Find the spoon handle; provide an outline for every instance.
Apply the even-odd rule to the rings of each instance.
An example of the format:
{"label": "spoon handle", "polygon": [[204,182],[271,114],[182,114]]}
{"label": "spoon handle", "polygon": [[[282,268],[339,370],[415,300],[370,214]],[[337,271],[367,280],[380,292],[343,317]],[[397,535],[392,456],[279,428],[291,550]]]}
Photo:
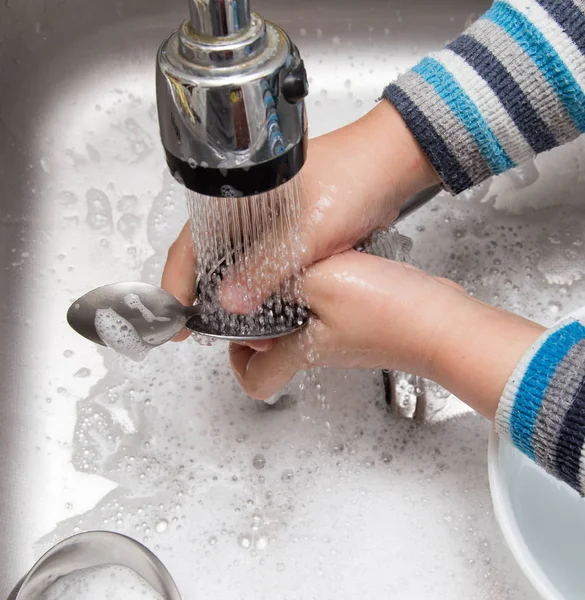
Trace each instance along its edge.
{"label": "spoon handle", "polygon": [[192,306],[186,307],[183,308],[183,315],[184,315],[186,320],[187,320],[192,317],[198,315],[200,315],[203,309],[203,307],[201,303],[197,303]]}

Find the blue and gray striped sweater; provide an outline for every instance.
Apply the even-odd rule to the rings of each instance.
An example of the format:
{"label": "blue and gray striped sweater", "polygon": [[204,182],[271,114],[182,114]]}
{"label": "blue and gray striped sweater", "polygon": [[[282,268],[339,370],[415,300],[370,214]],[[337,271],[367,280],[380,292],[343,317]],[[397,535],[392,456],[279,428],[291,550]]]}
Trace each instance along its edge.
{"label": "blue and gray striped sweater", "polygon": [[[493,175],[501,173],[542,152],[572,140],[585,131],[585,0],[497,0],[489,11],[442,51],[428,56],[384,91],[384,97],[393,103],[422,147],[447,189],[454,193],[460,193]],[[585,495],[585,326],[578,321],[570,320],[546,332],[525,355],[512,374],[500,401],[496,417],[496,427],[499,433],[506,436],[523,452],[551,473]]]}

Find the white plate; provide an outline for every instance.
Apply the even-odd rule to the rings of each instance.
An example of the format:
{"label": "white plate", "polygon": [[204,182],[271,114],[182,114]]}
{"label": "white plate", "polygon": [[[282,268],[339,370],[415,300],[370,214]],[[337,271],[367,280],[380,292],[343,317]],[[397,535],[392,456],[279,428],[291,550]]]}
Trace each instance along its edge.
{"label": "white plate", "polygon": [[[490,487],[496,516],[508,544],[520,567],[542,597],[547,600],[583,600],[585,596],[585,500],[569,487],[552,477],[517,450],[509,441],[500,438],[492,431],[489,442],[488,458]],[[585,308],[571,315],[581,320],[585,320]]]}

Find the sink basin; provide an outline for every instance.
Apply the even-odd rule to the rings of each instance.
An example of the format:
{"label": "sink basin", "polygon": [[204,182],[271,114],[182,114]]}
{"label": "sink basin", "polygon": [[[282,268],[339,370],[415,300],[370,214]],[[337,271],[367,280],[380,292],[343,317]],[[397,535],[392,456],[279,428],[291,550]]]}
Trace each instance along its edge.
{"label": "sink basin", "polygon": [[[159,347],[141,364],[130,363],[88,343],[67,327],[65,315],[69,303],[87,290],[112,281],[137,280],[158,284],[167,249],[187,215],[182,189],[168,175],[158,137],[154,99],[154,55],[159,42],[187,15],[185,3],[173,0],[32,1],[5,0],[0,5],[0,177],[1,300],[0,503],[1,532],[0,598],[6,598],[37,557],[54,543],[80,530],[107,529],[133,536],[154,551],[169,568],[185,600],[193,598],[476,598],[534,598],[504,544],[492,514],[486,467],[488,424],[430,385],[426,419],[419,425],[386,412],[379,373],[329,372],[300,377],[273,408],[244,398],[229,373],[224,346],[202,347],[192,341]],[[440,196],[400,226],[414,241],[413,257],[424,269],[459,280],[474,295],[547,324],[576,307],[584,292],[583,143],[579,140],[457,198]],[[385,83],[454,36],[489,6],[481,0],[324,1],[257,1],[252,7],[285,28],[301,48],[311,80],[308,108],[311,133],[317,135],[356,118],[373,106]]]}

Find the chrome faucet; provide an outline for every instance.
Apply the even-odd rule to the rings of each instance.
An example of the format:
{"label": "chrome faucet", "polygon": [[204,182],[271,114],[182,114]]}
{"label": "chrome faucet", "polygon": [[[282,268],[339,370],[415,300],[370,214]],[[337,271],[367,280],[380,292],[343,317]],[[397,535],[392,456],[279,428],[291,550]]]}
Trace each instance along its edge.
{"label": "chrome faucet", "polygon": [[[291,179],[301,170],[306,158],[307,140],[307,120],[304,99],[308,92],[306,72],[297,47],[283,30],[250,11],[249,0],[189,0],[190,17],[160,45],[157,58],[156,88],[159,125],[167,162],[173,176],[189,190],[211,197],[250,196],[273,190]],[[417,194],[404,203],[398,218],[403,218],[433,198],[441,188],[437,185]],[[384,386],[387,403],[403,412],[397,402],[394,379],[389,372],[384,372]],[[419,413],[422,403],[409,416]]]}
{"label": "chrome faucet", "polygon": [[305,162],[307,142],[307,123],[304,99],[308,92],[306,72],[298,50],[285,32],[256,13],[251,13],[248,0],[189,0],[190,17],[162,43],[158,51],[156,88],[160,131],[168,165],[174,177],[190,190],[210,196],[220,197],[230,195],[248,196],[269,191],[291,179],[299,172]]}

